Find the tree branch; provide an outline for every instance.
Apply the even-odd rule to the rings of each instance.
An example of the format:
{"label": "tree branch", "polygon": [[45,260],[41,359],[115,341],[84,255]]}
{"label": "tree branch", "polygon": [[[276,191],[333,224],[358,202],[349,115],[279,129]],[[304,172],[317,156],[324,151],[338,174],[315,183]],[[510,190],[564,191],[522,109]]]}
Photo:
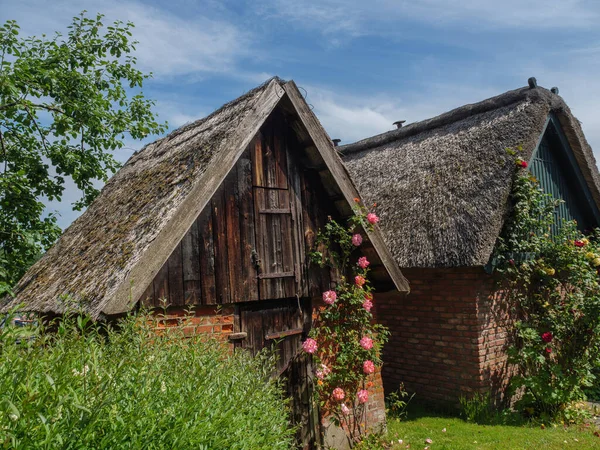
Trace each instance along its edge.
{"label": "tree branch", "polygon": [[2,150],[4,161],[4,170],[2,174],[4,177],[7,172],[7,161],[8,159],[4,141],[4,139],[2,131],[0,129],[0,145]]}
{"label": "tree branch", "polygon": [[46,143],[46,139],[39,126],[37,122],[27,106],[25,105],[24,104],[25,109],[27,112],[30,118],[34,124],[41,138],[42,143],[45,150],[48,154],[48,149]]}
{"label": "tree branch", "polygon": [[66,114],[64,111],[56,107],[44,104],[38,104],[30,102],[14,101],[16,102],[12,102],[0,105],[0,111],[8,109],[14,106],[22,105],[26,109],[30,106],[39,109],[44,109],[44,110],[57,112],[62,114]]}

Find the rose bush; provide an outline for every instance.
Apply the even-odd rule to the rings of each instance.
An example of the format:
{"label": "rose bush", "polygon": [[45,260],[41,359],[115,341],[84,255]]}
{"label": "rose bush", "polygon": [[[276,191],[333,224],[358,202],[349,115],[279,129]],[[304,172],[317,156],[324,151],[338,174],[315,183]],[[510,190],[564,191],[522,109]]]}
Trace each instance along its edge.
{"label": "rose bush", "polygon": [[382,363],[380,357],[382,347],[389,335],[387,328],[373,322],[373,294],[368,278],[370,262],[359,251],[366,237],[362,233],[371,229],[379,220],[376,214],[369,211],[357,201],[355,207],[355,214],[345,227],[334,220],[329,221],[317,237],[317,245],[325,251],[311,253],[312,261],[321,266],[329,265],[335,269],[340,276],[335,289],[323,293],[324,306],[319,310],[309,337],[303,344],[305,351],[312,352],[316,369],[316,390],[321,409],[333,422],[343,427],[346,432],[351,446],[358,442],[367,429],[365,404],[368,400],[370,383],[368,379]]}
{"label": "rose bush", "polygon": [[[515,181],[512,195],[514,204],[513,212],[497,244],[495,258],[497,269],[502,275],[499,279],[499,286],[505,297],[512,317],[517,319],[511,327],[512,346],[509,351],[509,360],[517,366],[518,374],[512,379],[513,386],[524,393],[516,406],[530,415],[570,418],[570,405],[585,398],[584,388],[594,381],[593,369],[600,361],[600,277],[596,258],[600,258],[600,235],[598,231],[583,234],[574,221],[557,223],[555,211],[558,202],[542,192],[536,178],[519,173]],[[519,166],[526,167],[522,162],[516,161]],[[552,236],[551,229],[558,230]]]}

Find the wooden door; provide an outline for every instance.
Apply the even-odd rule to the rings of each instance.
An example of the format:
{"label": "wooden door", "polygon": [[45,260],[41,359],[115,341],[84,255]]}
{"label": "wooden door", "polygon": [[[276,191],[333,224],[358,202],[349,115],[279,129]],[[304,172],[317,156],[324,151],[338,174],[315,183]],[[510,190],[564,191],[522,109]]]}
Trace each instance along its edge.
{"label": "wooden door", "polygon": [[310,328],[312,319],[310,299],[301,299],[294,298],[274,301],[256,302],[240,305],[240,331],[246,333],[247,337],[240,342],[239,346],[248,350],[254,355],[264,348],[273,348],[278,356],[274,376],[281,377],[291,403],[293,425],[298,425],[297,441],[300,448],[305,449],[315,448],[319,434],[318,410],[313,406],[312,360],[301,348],[302,342]]}

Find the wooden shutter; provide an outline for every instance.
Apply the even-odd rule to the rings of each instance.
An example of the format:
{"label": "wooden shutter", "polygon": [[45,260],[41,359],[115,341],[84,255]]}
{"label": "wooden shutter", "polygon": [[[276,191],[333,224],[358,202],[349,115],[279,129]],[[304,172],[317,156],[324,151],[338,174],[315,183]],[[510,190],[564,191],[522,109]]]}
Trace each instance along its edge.
{"label": "wooden shutter", "polygon": [[256,257],[259,285],[259,295],[261,300],[293,297],[298,293],[299,273],[296,251],[298,237],[292,219],[296,196],[291,192],[288,177],[287,153],[283,118],[273,117],[254,140],[252,146],[254,210],[256,237]]}

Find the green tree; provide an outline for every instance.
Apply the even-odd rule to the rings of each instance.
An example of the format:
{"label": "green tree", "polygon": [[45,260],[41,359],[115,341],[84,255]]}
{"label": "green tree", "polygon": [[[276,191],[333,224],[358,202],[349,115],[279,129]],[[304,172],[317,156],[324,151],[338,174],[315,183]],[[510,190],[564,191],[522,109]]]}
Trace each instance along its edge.
{"label": "green tree", "polygon": [[82,194],[81,199],[73,204],[74,209],[79,210],[89,205],[99,192],[94,185],[95,179],[104,181],[120,167],[112,153],[123,146],[126,135],[138,139],[167,130],[167,124],[159,123],[152,109],[154,102],[145,98],[141,91],[143,81],[152,76],[135,69],[136,59],[132,54],[137,42],[131,39],[133,23],[116,22],[104,28],[102,14],[90,19],[84,11],[72,21],[65,36],[57,32],[53,37],[20,37],[18,23],[9,19],[0,29],[0,292],[14,285],[33,261],[55,241],[60,234],[55,215],[44,215],[44,200],[60,200],[65,188],[65,180],[71,178]]}

